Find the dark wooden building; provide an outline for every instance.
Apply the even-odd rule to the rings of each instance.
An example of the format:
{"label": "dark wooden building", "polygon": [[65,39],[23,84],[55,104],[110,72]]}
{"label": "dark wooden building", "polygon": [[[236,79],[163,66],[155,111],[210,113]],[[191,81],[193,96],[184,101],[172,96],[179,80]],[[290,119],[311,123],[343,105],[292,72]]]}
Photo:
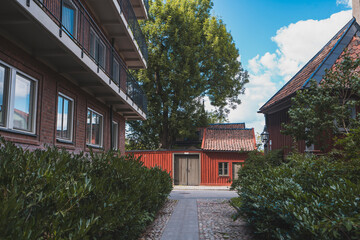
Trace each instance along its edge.
{"label": "dark wooden building", "polygon": [[236,178],[238,170],[240,169],[247,157],[249,152],[256,149],[256,143],[254,129],[245,128],[245,123],[240,123],[234,124],[213,124],[202,130],[201,142],[201,149],[173,150],[145,151],[128,151],[127,154],[133,154],[144,162],[145,166],[151,167],[158,166],[170,173],[174,180],[174,185],[231,185],[232,179]]}
{"label": "dark wooden building", "polygon": [[[291,98],[295,96],[298,91],[308,88],[311,79],[315,79],[319,83],[323,78],[326,69],[331,69],[337,62],[341,61],[345,50],[351,55],[349,56],[355,59],[360,56],[360,26],[354,17],[353,19],[344,26],[316,55],[271,98],[260,108],[259,113],[263,113],[265,116],[265,122],[269,137],[268,148],[269,150],[284,149],[284,155],[288,154],[291,150],[292,146],[297,146],[299,152],[319,152],[316,146],[307,147],[304,141],[301,141],[294,145],[291,137],[281,134],[282,129],[281,124],[290,122],[289,121],[288,111],[291,106]],[[354,6],[353,4],[354,11],[359,11],[359,0],[356,0]]]}

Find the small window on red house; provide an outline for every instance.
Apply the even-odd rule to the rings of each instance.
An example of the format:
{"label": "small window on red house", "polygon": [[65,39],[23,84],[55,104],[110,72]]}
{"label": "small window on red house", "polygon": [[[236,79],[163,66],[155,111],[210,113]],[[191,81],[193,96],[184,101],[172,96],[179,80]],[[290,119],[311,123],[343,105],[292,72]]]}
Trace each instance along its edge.
{"label": "small window on red house", "polygon": [[229,176],[228,165],[228,163],[226,162],[221,162],[223,163],[219,163],[219,176]]}

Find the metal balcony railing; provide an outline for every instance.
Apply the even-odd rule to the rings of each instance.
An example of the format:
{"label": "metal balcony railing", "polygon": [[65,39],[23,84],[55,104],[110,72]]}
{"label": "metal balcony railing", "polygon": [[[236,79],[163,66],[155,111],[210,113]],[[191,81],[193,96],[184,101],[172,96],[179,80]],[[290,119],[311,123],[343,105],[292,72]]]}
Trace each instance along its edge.
{"label": "metal balcony railing", "polygon": [[127,21],[139,46],[141,52],[146,61],[148,60],[148,49],[147,47],[145,38],[141,29],[134,11],[132,5],[131,6],[130,0],[118,0],[119,5],[123,12]]}
{"label": "metal balcony railing", "polygon": [[145,94],[135,77],[130,73],[117,52],[112,46],[82,4],[77,0],[70,1],[74,4],[76,11],[74,19],[75,22],[69,30],[69,22],[63,24],[62,15],[63,17],[62,8],[65,0],[32,0],[41,6],[42,8],[59,27],[59,34],[66,34],[82,49],[82,54],[86,54],[97,64],[98,68],[103,70],[115,84],[119,87],[141,108],[143,112],[147,113],[147,102]]}

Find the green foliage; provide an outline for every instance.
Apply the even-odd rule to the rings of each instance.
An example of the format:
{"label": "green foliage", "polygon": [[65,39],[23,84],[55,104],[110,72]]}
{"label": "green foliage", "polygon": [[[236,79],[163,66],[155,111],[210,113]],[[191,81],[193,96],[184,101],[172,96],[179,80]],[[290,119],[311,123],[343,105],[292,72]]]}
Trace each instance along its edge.
{"label": "green foliage", "polygon": [[280,164],[283,158],[279,158],[271,163],[264,163],[265,158],[253,154],[248,161],[252,164],[246,164],[239,172],[239,180],[233,186],[238,192],[240,199],[237,204],[241,213],[254,228],[262,239],[332,239],[360,239],[360,158],[349,161],[344,161],[327,157],[318,157],[295,154],[289,157],[289,162]]}
{"label": "green foliage", "polygon": [[339,155],[346,160],[350,160],[359,158],[360,154],[360,127],[353,129],[348,133],[347,133],[345,137],[336,139],[336,143],[335,145],[340,148],[340,152],[339,150],[334,150],[332,154]]}
{"label": "green foliage", "polygon": [[312,80],[309,88],[297,92],[297,95],[292,100],[292,105],[289,111],[290,123],[283,125],[284,129],[283,133],[292,136],[297,140],[305,140],[308,146],[314,144],[325,150],[330,142],[331,138],[348,133],[350,128],[356,128],[360,123],[359,116],[355,119],[351,118],[353,109],[360,104],[359,95],[360,97],[360,78],[357,70],[360,65],[360,59],[353,60],[345,53],[343,60],[335,65],[331,70],[327,70],[323,80],[319,84],[314,80]]}
{"label": "green foliage", "polygon": [[[248,75],[238,60],[239,54],[236,48],[231,35],[226,29],[225,24],[219,19],[211,15],[212,4],[211,0],[155,0],[151,2],[149,20],[142,22],[142,29],[148,41],[149,54],[148,69],[140,70],[137,74],[147,94],[148,102],[148,112],[146,121],[130,122],[129,148],[146,149],[170,148],[176,137],[186,138],[195,132],[196,128],[204,126],[215,117],[222,120],[229,110],[227,106],[234,107],[240,103],[239,95],[244,93],[244,84],[248,82]],[[203,107],[203,99],[207,95],[212,105],[217,107],[218,111],[212,114],[205,111]]]}
{"label": "green foliage", "polygon": [[87,155],[81,154],[73,154],[52,147],[46,150],[26,151],[8,142],[1,140],[0,155],[0,227],[1,239],[136,239],[146,226],[153,218],[166,199],[172,188],[172,182],[169,174],[157,168],[148,169],[139,161],[130,156],[124,157],[117,157],[114,152]]}

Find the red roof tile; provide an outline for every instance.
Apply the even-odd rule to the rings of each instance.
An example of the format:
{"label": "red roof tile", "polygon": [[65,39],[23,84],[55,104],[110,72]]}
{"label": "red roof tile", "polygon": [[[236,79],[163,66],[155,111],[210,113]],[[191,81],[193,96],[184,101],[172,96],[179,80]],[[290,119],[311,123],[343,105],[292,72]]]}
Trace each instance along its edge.
{"label": "red roof tile", "polygon": [[256,143],[255,138],[254,129],[227,128],[214,128],[210,127],[205,130],[204,135],[202,147],[203,150],[214,151],[251,151],[256,149]]}
{"label": "red roof tile", "polygon": [[293,78],[289,80],[287,84],[282,87],[273,97],[260,108],[260,112],[262,112],[266,109],[282,100],[296,92],[297,90],[301,89],[306,82],[318,68],[323,62],[330,53],[331,51],[347,30],[347,26],[352,22],[350,21],[345,27],[334,36],[332,40],[331,40],[307,63]]}
{"label": "red roof tile", "polygon": [[217,123],[215,124],[210,124],[209,128],[245,128],[245,123]]}

